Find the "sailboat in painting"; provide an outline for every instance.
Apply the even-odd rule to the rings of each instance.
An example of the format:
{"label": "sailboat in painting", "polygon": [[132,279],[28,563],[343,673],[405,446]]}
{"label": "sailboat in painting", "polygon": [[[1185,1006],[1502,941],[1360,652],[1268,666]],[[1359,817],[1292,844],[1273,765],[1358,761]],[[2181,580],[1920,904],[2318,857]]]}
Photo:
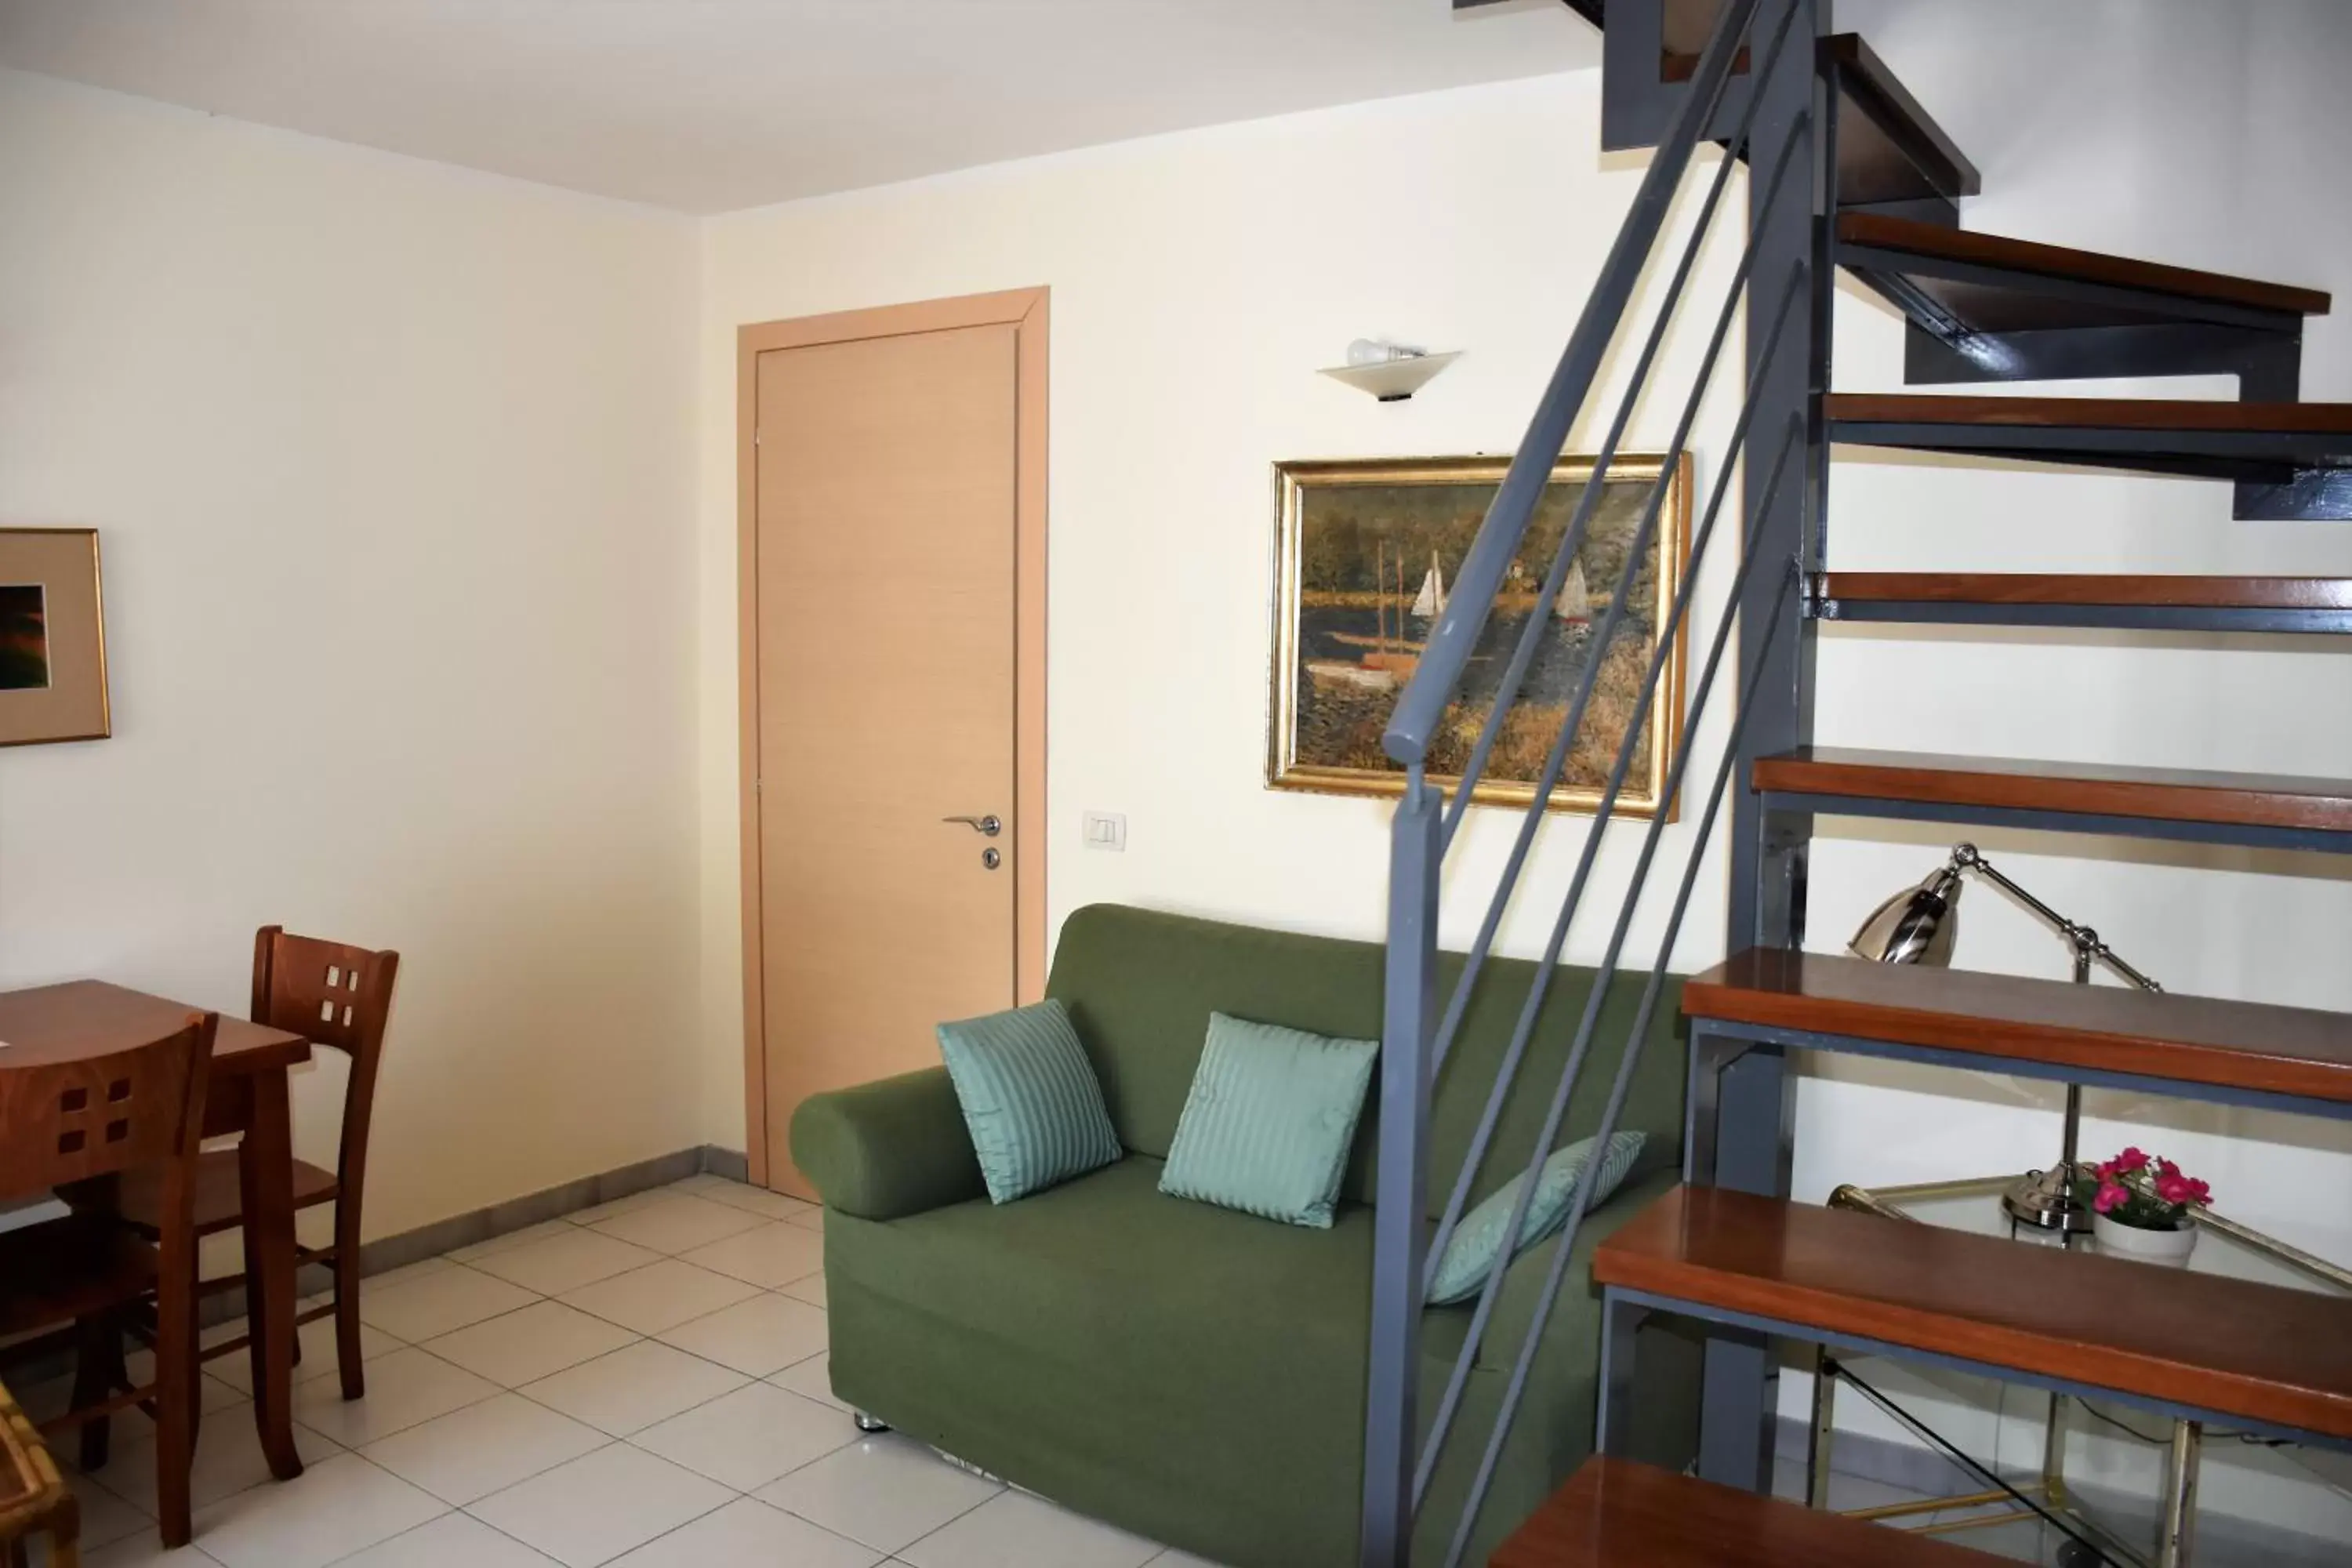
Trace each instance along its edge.
{"label": "sailboat in painting", "polygon": [[1591,606],[1588,586],[1580,558],[1571,560],[1569,574],[1553,605],[1553,613],[1558,619],[1567,623],[1589,625],[1591,618]]}
{"label": "sailboat in painting", "polygon": [[1433,619],[1443,614],[1446,602],[1446,591],[1441,565],[1436,552],[1432,552],[1430,565],[1411,607],[1411,614],[1417,618],[1427,620]]}

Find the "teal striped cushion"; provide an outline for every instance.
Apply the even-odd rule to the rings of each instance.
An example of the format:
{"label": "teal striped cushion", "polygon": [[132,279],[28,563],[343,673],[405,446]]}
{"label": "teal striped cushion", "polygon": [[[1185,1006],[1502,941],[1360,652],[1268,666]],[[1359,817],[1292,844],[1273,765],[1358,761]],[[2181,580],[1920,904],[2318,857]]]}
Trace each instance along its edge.
{"label": "teal striped cushion", "polygon": [[[1502,1233],[1526,1177],[1524,1172],[1470,1210],[1460,1221],[1443,1255],[1427,1300],[1433,1304],[1449,1304],[1468,1299],[1481,1290],[1501,1251]],[[1590,1138],[1577,1141],[1550,1154],[1540,1170],[1534,1197],[1529,1201],[1512,1258],[1562,1226],[1592,1146]],[[1635,1130],[1612,1135],[1589,1205],[1597,1209],[1626,1178],[1646,1142],[1646,1133]]]}
{"label": "teal striped cushion", "polygon": [[1106,1109],[1099,1084],[1061,1001],[1050,1000],[982,1017],[939,1025],[937,1037],[992,1202],[1004,1204],[1118,1160],[1124,1154]]}
{"label": "teal striped cushion", "polygon": [[1160,1181],[1161,1193],[1314,1228],[1330,1228],[1342,1175],[1378,1055],[1376,1041],[1341,1039],[1212,1014],[1204,1048]]}

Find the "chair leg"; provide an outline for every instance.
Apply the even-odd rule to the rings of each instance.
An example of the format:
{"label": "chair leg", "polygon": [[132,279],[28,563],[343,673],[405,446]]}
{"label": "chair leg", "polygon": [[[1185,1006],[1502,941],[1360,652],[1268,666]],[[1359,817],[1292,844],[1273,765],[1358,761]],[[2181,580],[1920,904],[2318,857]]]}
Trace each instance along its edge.
{"label": "chair leg", "polygon": [[361,1342],[360,1303],[361,1300],[360,1247],[358,1241],[355,1205],[348,1220],[341,1204],[337,1215],[338,1237],[331,1261],[334,1273],[333,1293],[338,1359],[342,1395],[347,1402],[364,1398],[365,1385]]}
{"label": "chair leg", "polygon": [[158,1312],[155,1393],[158,1520],[162,1544],[168,1550],[187,1544],[193,1534],[191,1477],[199,1398],[200,1359],[197,1353],[196,1310],[192,1289],[184,1311]]}
{"label": "chair leg", "polygon": [[27,1543],[20,1538],[0,1542],[0,1562],[5,1562],[5,1568],[30,1568]]}
{"label": "chair leg", "polygon": [[[111,1315],[100,1314],[77,1320],[77,1367],[71,1403],[77,1410],[101,1403],[112,1395],[124,1380],[120,1325]],[[80,1424],[79,1461],[83,1471],[94,1471],[107,1465],[110,1449],[110,1417],[100,1416]]]}

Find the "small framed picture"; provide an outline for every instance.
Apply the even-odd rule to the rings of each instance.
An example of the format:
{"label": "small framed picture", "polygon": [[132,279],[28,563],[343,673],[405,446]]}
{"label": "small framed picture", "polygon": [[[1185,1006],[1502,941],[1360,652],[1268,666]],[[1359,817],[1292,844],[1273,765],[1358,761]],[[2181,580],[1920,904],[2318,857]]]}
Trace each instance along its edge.
{"label": "small framed picture", "polygon": [[[1381,736],[1509,463],[1505,457],[1285,462],[1276,467],[1276,546],[1267,781],[1271,788],[1346,794],[1402,794],[1405,772],[1381,751]],[[1661,456],[1620,456],[1611,466],[1561,592],[1546,612],[1526,681],[1506,716],[1474,802],[1524,805],[1533,800],[1545,762],[1587,668],[1599,660],[1592,696],[1548,810],[1594,812],[1620,742],[1637,710],[1644,677],[1688,561],[1692,476],[1688,454],[1668,472]],[[1464,688],[1432,741],[1428,776],[1442,788],[1457,784],[1595,465],[1589,458],[1565,457],[1556,466],[1477,643]],[[1685,637],[1679,630],[1670,643],[1615,812],[1625,816],[1674,816],[1664,787],[1681,726]],[[1660,494],[1659,522],[1638,560],[1630,559],[1653,494]],[[1605,649],[1597,641],[1620,584],[1628,598]]]}
{"label": "small framed picture", "polygon": [[97,536],[94,529],[0,529],[0,746],[105,738],[110,731]]}

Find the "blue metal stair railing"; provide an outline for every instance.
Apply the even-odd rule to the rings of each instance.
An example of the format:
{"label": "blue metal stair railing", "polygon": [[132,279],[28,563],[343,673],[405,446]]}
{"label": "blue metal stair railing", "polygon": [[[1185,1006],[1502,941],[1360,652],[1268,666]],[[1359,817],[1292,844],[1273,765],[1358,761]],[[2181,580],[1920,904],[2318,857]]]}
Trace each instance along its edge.
{"label": "blue metal stair railing", "polygon": [[[1745,48],[1753,52],[1752,83],[1770,78],[1789,47],[1812,48],[1807,0],[1727,0],[1680,115],[1660,148],[1383,738],[1386,752],[1407,770],[1407,789],[1392,823],[1371,1335],[1360,1559],[1367,1568],[1404,1568],[1429,1485],[1447,1447],[1506,1271],[1488,1277],[1425,1438],[1417,1421],[1418,1330],[1429,1279],[1486,1162],[1546,994],[1659,692],[1669,653],[1690,619],[1703,565],[1740,462],[1753,478],[1759,418],[1769,420],[1769,468],[1760,490],[1749,490],[1741,559],[1685,713],[1659,712],[1658,726],[1681,725],[1663,801],[1678,793],[1744,603],[1757,647],[1771,644],[1800,590],[1802,563],[1767,545],[1777,498],[1815,483],[1818,417],[1764,395],[1784,353],[1810,356],[1821,292],[1814,262],[1785,269],[1759,311],[1756,266],[1769,215],[1780,202],[1819,202],[1818,172],[1797,156],[1815,145],[1803,112],[1765,148],[1754,137],[1761,92],[1751,91],[1730,132],[1713,130]],[[1585,718],[1596,681],[1743,300],[1751,323],[1770,323],[1750,349],[1742,401],[1678,590],[1662,617],[1643,687],[1471,1145],[1433,1231],[1427,1221],[1429,1100]],[[1710,233],[1733,166],[1744,155],[1750,168],[1749,238],[1737,267],[1584,669],[1441,1018],[1434,974],[1444,859],[1542,641],[1601,490]],[[1574,510],[1450,803],[1425,774],[1428,742],[1456,697],[1508,567],[1631,303],[1702,135],[1719,135],[1726,148]],[[1595,1147],[1613,1132],[1769,661],[1742,658],[1748,672],[1633,1024],[1616,1061]],[[1606,949],[1503,1235],[1515,1237],[1579,1081],[1668,823],[1664,808],[1651,817]],[[1516,1351],[1498,1417],[1485,1439],[1462,1515],[1445,1533],[1445,1568],[1461,1564],[1519,1406],[1601,1163],[1592,1160],[1580,1181],[1532,1321]],[[1778,576],[1778,593],[1767,600],[1750,590]]]}

